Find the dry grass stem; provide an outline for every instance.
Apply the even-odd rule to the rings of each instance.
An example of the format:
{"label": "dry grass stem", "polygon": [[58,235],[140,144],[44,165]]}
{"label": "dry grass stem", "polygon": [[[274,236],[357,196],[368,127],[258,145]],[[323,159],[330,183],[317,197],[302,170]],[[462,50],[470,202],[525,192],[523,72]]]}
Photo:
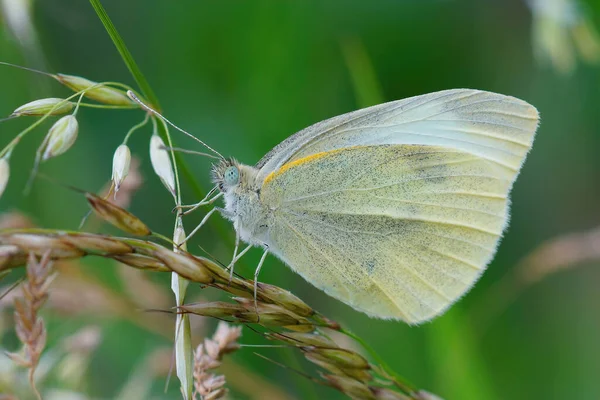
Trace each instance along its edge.
{"label": "dry grass stem", "polygon": [[[14,268],[22,264],[24,255],[31,251],[40,252],[43,246],[49,253],[45,256],[57,259],[79,258],[87,254],[118,259],[133,268],[175,272],[193,282],[228,292],[234,302],[208,302],[184,304],[176,308],[179,314],[194,314],[212,317],[243,324],[255,324],[263,330],[262,334],[268,339],[281,342],[302,352],[307,360],[325,371],[316,381],[336,389],[355,399],[413,399],[426,399],[429,394],[421,393],[394,376],[392,371],[383,371],[381,366],[372,363],[350,348],[342,348],[328,337],[326,329],[345,332],[337,323],[326,318],[287,290],[263,283],[257,283],[257,307],[254,306],[254,281],[235,276],[230,281],[229,272],[209,259],[193,255],[180,249],[176,252],[151,241],[85,233],[32,229],[0,232],[0,249],[6,249],[0,258],[0,271]],[[234,343],[235,334],[226,335],[227,331],[222,327],[211,340],[205,341],[196,353],[197,374],[204,373],[216,364],[210,360],[219,360],[218,356],[229,350],[227,343]],[[203,386],[195,389],[200,393],[221,393],[224,381],[216,377],[209,379],[203,375]]]}
{"label": "dry grass stem", "polygon": [[518,274],[521,281],[525,283],[533,283],[538,281],[550,274],[579,265],[590,262],[595,262],[600,261],[600,228],[596,228],[586,232],[574,233],[558,237],[550,240],[540,246],[528,255],[520,264],[518,270]]}

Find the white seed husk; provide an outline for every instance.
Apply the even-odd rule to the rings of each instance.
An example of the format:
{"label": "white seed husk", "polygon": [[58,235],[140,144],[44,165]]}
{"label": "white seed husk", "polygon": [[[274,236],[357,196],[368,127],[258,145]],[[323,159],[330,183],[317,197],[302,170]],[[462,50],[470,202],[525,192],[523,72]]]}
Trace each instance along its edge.
{"label": "white seed husk", "polygon": [[155,172],[167,189],[175,196],[175,184],[174,173],[170,157],[161,138],[156,133],[151,137],[150,146],[150,156],[152,165]]}
{"label": "white seed husk", "polygon": [[126,177],[129,171],[131,158],[131,153],[129,148],[126,144],[121,144],[116,150],[113,157],[112,175],[112,179],[114,183],[115,187],[115,192],[119,191],[120,186]]}
{"label": "white seed husk", "polygon": [[64,153],[73,145],[77,137],[78,131],[78,123],[74,115],[69,115],[59,119],[50,129],[48,134],[46,146],[43,153],[42,160],[44,161],[50,158],[55,157]]}
{"label": "white seed husk", "polygon": [[16,116],[42,116],[50,113],[50,115],[61,115],[70,112],[73,108],[73,103],[60,98],[47,98],[43,99],[39,99],[25,104],[17,108],[12,114]]}

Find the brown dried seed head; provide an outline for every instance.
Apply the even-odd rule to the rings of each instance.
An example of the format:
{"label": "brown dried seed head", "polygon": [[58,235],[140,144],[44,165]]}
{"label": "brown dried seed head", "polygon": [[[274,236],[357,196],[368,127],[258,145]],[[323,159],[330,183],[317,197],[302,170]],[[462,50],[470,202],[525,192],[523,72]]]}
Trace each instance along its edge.
{"label": "brown dried seed head", "polygon": [[309,333],[290,332],[280,333],[273,333],[266,335],[270,338],[277,340],[283,341],[292,345],[299,346],[311,346],[329,348],[337,348],[337,344],[327,337],[322,335],[316,331]]}
{"label": "brown dried seed head", "polygon": [[151,163],[156,174],[160,179],[164,185],[171,193],[174,197],[176,194],[175,183],[173,167],[168,153],[165,149],[164,143],[160,137],[156,134],[153,134],[150,142],[150,153]]}
{"label": "brown dried seed head", "polygon": [[328,362],[342,368],[365,369],[369,369],[370,367],[368,362],[365,358],[354,352],[344,349],[332,349],[314,348],[311,352],[315,354],[317,357],[321,357]]}
{"label": "brown dried seed head", "polygon": [[233,298],[247,310],[236,315],[237,318],[244,322],[259,323],[264,326],[303,326],[312,327],[312,324],[308,320],[293,313],[277,305],[262,303],[258,303],[256,310],[253,299],[241,298]]}
{"label": "brown dried seed head", "polygon": [[213,282],[214,278],[210,272],[200,260],[186,253],[176,253],[160,246],[152,254],[173,271],[185,278],[194,282],[208,284]]}
{"label": "brown dried seed head", "polygon": [[328,361],[325,360],[320,356],[313,353],[304,353],[306,359],[315,364],[336,375],[345,376],[352,378],[364,383],[369,383],[372,379],[372,377],[368,370],[361,369],[343,368],[332,364]]}
{"label": "brown dried seed head", "polygon": [[181,311],[198,315],[220,318],[232,317],[237,313],[245,311],[243,307],[237,304],[217,301],[215,302],[192,303],[179,306],[178,309]]}
{"label": "brown dried seed head", "polygon": [[42,160],[48,160],[48,159],[65,153],[74,143],[78,134],[78,123],[74,115],[69,115],[61,118],[50,128],[47,139],[47,142],[43,151]]}
{"label": "brown dried seed head", "polygon": [[171,271],[164,263],[151,257],[134,253],[129,254],[125,254],[110,256],[114,259],[122,263],[132,267],[144,270],[149,270],[162,272],[166,272]]}
{"label": "brown dried seed head", "polygon": [[386,388],[382,388],[376,387],[377,388],[372,388],[372,392],[373,391],[377,400],[411,400],[411,398],[401,393]]}
{"label": "brown dried seed head", "polygon": [[307,317],[314,314],[314,310],[306,304],[306,303],[290,292],[279,287],[263,283],[258,283],[258,287],[260,290],[261,297],[266,298],[272,302],[278,304],[287,309],[301,316]]}
{"label": "brown dried seed head", "polygon": [[[101,86],[86,91],[85,96],[89,98],[105,104],[115,105],[132,106],[132,101],[127,96],[124,91],[107,86]],[[62,74],[58,74],[53,77],[71,89],[76,92],[82,91],[99,84],[98,83],[81,77]]]}
{"label": "brown dried seed head", "polygon": [[350,397],[354,399],[369,400],[376,400],[375,395],[371,391],[368,386],[351,378],[335,375],[322,375],[330,384]]}
{"label": "brown dried seed head", "polygon": [[115,194],[119,189],[122,182],[123,182],[129,171],[131,159],[131,154],[130,150],[128,146],[122,143],[116,150],[113,157],[112,175],[112,179],[114,183],[115,187]]}
{"label": "brown dried seed head", "polygon": [[1,197],[7,185],[10,173],[10,169],[7,157],[4,157],[0,159],[0,197]]}
{"label": "brown dried seed head", "polygon": [[144,236],[149,235],[153,232],[141,220],[129,212],[91,193],[86,192],[85,195],[94,212],[107,222],[124,231],[135,235]]}
{"label": "brown dried seed head", "polygon": [[66,234],[59,237],[66,242],[71,244],[87,253],[98,254],[117,255],[131,253],[133,248],[120,240],[114,239],[108,236],[79,233],[75,233],[71,234]]}
{"label": "brown dried seed head", "polygon": [[14,233],[0,236],[0,244],[8,244],[17,246],[27,252],[31,252],[36,255],[40,256],[49,251],[52,258],[77,258],[83,256],[85,253],[71,244],[64,241],[57,237],[47,236],[42,234],[24,233]]}
{"label": "brown dried seed head", "polygon": [[68,113],[73,109],[73,103],[60,98],[46,98],[33,101],[25,104],[17,108],[12,114],[14,116],[42,116],[50,113],[50,115],[60,115]]}

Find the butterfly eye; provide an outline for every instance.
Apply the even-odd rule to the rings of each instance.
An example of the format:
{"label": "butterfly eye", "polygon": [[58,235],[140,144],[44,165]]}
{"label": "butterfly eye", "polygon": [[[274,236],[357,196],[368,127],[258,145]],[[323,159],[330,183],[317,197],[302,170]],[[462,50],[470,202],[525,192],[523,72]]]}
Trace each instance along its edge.
{"label": "butterfly eye", "polygon": [[230,166],[225,170],[223,179],[225,184],[229,186],[234,186],[238,184],[239,182],[239,172],[238,168],[234,166]]}

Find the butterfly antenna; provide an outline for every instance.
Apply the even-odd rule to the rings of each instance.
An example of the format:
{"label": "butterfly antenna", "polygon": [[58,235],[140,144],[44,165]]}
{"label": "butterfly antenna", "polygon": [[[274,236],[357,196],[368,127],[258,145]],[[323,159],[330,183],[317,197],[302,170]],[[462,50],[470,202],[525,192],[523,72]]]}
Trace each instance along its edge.
{"label": "butterfly antenna", "polygon": [[211,158],[220,160],[221,158],[214,155],[203,152],[202,152],[191,150],[175,147],[162,146],[162,150],[163,149],[167,151],[174,151],[183,153],[196,155],[209,157]]}
{"label": "butterfly antenna", "polygon": [[177,130],[183,133],[201,144],[209,150],[216,154],[221,160],[225,158],[217,151],[198,138],[179,127],[170,121],[157,111],[147,105],[138,98],[132,90],[127,90],[127,95],[134,101],[139,104],[142,108],[151,113],[157,116],[165,122]]}

